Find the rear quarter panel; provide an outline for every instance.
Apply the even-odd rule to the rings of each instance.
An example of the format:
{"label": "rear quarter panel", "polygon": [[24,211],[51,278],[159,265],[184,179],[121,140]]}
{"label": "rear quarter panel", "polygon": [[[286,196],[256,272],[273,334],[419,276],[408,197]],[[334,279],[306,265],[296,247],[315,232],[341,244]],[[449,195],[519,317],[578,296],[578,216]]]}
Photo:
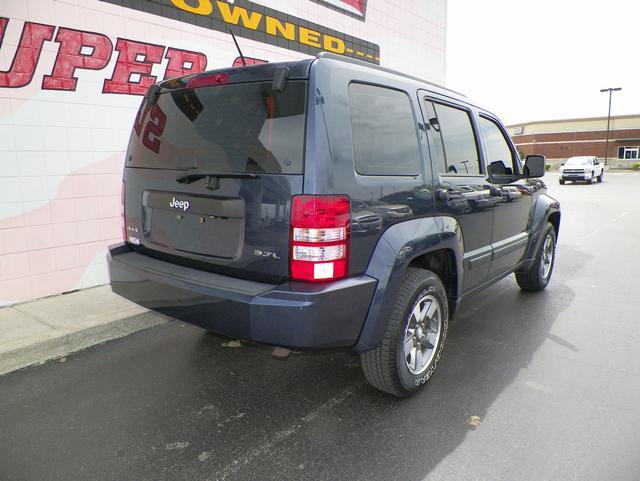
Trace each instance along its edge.
{"label": "rear quarter panel", "polygon": [[[354,202],[352,206],[352,224],[349,275],[356,275],[365,272],[372,255],[382,236],[391,226],[412,220],[433,215],[433,194],[430,188],[431,174],[427,151],[426,141],[419,128],[421,116],[415,93],[419,87],[415,81],[366,67],[329,59],[320,59],[312,64],[310,78],[310,92],[308,108],[304,193],[327,194],[347,194]],[[406,92],[411,104],[416,124],[416,140],[420,147],[420,174],[416,176],[363,176],[355,171],[350,118],[348,89],[351,82],[357,82],[383,86]],[[404,205],[409,207],[409,213],[400,219],[381,214],[379,207],[372,210],[361,203],[376,201],[396,206]],[[359,216],[366,217],[367,222],[358,223]]]}

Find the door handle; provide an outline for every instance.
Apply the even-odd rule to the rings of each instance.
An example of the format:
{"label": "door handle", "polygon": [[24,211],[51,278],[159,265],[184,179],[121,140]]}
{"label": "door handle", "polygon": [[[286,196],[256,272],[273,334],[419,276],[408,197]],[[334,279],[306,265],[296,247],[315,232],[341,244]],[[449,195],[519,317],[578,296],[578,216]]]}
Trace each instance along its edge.
{"label": "door handle", "polygon": [[450,199],[449,192],[445,189],[437,189],[435,193],[436,200],[447,201]]}

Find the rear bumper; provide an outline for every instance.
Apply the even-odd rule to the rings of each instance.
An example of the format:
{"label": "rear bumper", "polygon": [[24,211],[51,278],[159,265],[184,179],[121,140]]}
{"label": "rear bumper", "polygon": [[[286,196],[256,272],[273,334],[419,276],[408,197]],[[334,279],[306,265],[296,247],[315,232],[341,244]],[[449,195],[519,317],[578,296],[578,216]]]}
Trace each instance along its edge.
{"label": "rear bumper", "polygon": [[223,335],[265,343],[301,349],[351,347],[356,343],[366,317],[377,281],[368,276],[345,279],[327,284],[315,284],[292,282],[276,285],[244,280],[202,271],[159,260],[134,251],[124,244],[110,246],[108,260],[112,291],[142,306]]}

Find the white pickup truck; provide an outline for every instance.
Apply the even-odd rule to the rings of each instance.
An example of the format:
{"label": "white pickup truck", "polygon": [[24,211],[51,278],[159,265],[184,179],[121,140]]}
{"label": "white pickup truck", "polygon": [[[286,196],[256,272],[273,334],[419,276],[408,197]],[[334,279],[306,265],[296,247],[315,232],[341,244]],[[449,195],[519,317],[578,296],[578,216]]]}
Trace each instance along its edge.
{"label": "white pickup truck", "polygon": [[578,156],[576,157],[570,157],[566,162],[561,165],[559,183],[563,184],[567,181],[583,181],[590,185],[595,178],[599,182],[603,182],[604,178],[604,165],[594,156]]}

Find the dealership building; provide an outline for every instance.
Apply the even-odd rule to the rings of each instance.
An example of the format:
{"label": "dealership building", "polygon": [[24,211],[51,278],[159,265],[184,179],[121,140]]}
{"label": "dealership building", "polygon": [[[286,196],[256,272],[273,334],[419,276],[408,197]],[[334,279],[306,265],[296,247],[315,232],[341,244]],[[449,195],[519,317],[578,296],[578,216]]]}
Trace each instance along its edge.
{"label": "dealership building", "polygon": [[120,200],[124,155],[136,111],[147,88],[157,81],[201,71],[242,65],[229,31],[233,31],[248,64],[303,59],[327,51],[396,69],[442,85],[445,75],[446,0],[57,0],[0,0],[0,306],[107,283],[106,247],[121,240]]}
{"label": "dealership building", "polygon": [[551,164],[555,166],[572,156],[595,156],[605,160],[605,147],[608,166],[612,168],[628,169],[631,163],[640,162],[640,114],[635,115],[611,116],[607,144],[607,116],[601,117],[528,122],[509,126],[508,131],[516,147],[523,157],[532,154],[544,155]]}

